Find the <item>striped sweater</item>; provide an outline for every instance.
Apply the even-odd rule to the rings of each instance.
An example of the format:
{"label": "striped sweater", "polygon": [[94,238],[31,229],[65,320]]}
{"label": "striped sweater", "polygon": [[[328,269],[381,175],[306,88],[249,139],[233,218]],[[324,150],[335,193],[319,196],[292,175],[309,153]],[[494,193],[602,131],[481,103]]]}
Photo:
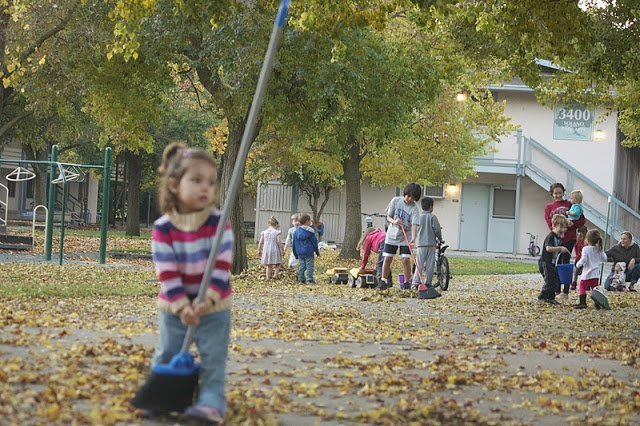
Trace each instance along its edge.
{"label": "striped sweater", "polygon": [[[219,209],[207,209],[202,211],[189,214],[180,214],[176,212],[166,214],[155,221],[152,233],[152,253],[156,274],[161,284],[158,296],[158,308],[176,314],[196,297],[219,222],[220,214]],[[225,227],[212,275],[206,294],[214,303],[210,312],[224,311],[231,307],[232,293],[230,282],[233,253],[233,233],[228,222]]]}

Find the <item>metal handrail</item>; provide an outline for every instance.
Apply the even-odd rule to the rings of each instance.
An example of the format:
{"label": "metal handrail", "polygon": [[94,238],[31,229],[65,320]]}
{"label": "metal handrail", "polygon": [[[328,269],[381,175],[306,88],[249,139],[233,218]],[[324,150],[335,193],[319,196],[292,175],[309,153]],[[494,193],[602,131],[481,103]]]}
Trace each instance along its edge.
{"label": "metal handrail", "polygon": [[8,201],[9,191],[8,187],[3,184],[0,183],[0,188],[1,188],[5,189],[6,193],[5,199],[4,201],[0,200],[0,206],[4,206],[4,218],[0,216],[0,224],[7,225],[8,215]]}
{"label": "metal handrail", "polygon": [[[538,142],[532,138],[524,137],[525,143],[530,144],[558,163],[564,168],[583,181],[591,186],[591,188],[599,192],[605,197],[611,197],[613,203],[618,205],[631,214],[637,219],[640,220],[640,214],[629,207],[621,200],[617,198],[601,187],[555,154]],[[529,161],[525,161],[525,163],[529,163]]]}
{"label": "metal handrail", "polygon": [[[49,212],[47,207],[43,205],[38,205],[33,209],[32,226],[32,251],[35,247],[35,231],[36,227],[40,227],[44,228],[45,238],[45,246],[47,241],[47,236],[48,218]],[[36,223],[36,218],[38,209],[43,209],[45,212],[45,218],[44,225]]]}

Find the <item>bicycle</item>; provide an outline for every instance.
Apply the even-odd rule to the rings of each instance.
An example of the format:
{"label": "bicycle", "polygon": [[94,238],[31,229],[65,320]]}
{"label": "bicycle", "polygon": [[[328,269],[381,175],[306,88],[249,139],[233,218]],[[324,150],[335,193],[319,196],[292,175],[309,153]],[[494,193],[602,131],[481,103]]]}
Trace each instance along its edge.
{"label": "bicycle", "polygon": [[526,234],[530,236],[528,248],[528,252],[531,256],[535,257],[539,255],[540,253],[540,247],[536,244],[537,236],[531,233]]}
{"label": "bicycle", "polygon": [[374,227],[374,219],[375,217],[386,218],[386,215],[377,213],[364,213],[364,212],[360,214],[365,217],[365,229],[368,228]]}
{"label": "bicycle", "polygon": [[436,281],[433,287],[440,287],[444,291],[448,290],[450,278],[451,278],[449,262],[445,254],[446,249],[450,246],[444,245],[444,241],[438,241],[436,245],[436,265],[435,269]]}
{"label": "bicycle", "polygon": [[[435,264],[434,270],[435,282],[431,282],[434,288],[439,287],[444,291],[448,290],[450,280],[451,276],[449,262],[445,254],[446,249],[450,246],[444,245],[444,241],[439,241],[436,243]],[[416,266],[414,264],[412,273],[415,273]]]}

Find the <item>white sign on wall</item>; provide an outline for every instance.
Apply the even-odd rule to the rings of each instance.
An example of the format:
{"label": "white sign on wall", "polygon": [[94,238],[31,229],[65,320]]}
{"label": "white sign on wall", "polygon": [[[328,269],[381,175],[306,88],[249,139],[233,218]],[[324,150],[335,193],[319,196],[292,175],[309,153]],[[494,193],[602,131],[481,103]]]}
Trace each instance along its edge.
{"label": "white sign on wall", "polygon": [[594,111],[587,108],[581,104],[573,103],[575,104],[559,105],[554,106],[554,139],[569,140],[580,140],[591,141],[593,138],[593,122],[595,114]]}

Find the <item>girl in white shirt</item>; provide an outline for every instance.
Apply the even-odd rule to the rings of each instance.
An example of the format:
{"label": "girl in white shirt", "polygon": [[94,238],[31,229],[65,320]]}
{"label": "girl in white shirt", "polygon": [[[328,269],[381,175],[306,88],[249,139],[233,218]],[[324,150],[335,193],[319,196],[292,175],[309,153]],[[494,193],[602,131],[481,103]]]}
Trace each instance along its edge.
{"label": "girl in white shirt", "polygon": [[607,261],[607,257],[603,250],[603,241],[598,229],[593,229],[588,232],[586,237],[587,245],[583,248],[581,259],[576,263],[576,267],[583,267],[579,288],[579,303],[573,306],[577,309],[584,309],[587,307],[586,302],[586,295],[587,291],[595,288],[599,285],[600,271],[602,263]]}

